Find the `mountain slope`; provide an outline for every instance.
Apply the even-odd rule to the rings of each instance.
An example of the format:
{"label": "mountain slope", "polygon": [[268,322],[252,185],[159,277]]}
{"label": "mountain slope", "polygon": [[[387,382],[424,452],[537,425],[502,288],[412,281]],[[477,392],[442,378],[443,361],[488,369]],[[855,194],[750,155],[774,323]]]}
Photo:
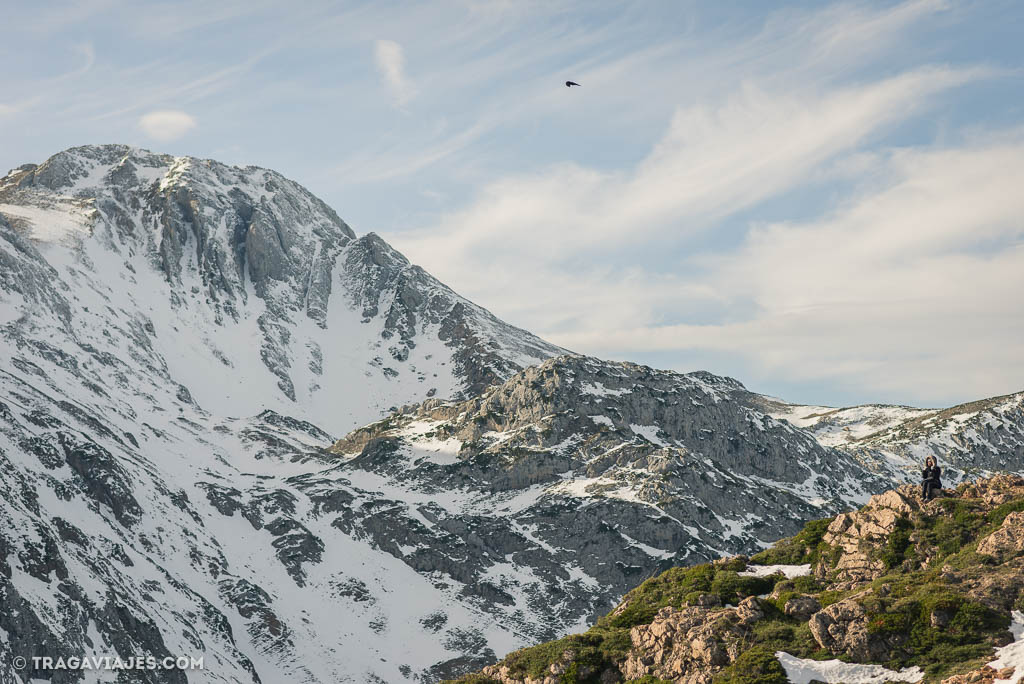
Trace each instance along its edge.
{"label": "mountain slope", "polygon": [[677,563],[706,561],[728,553],[757,551],[773,539],[798,530],[803,521],[842,510],[889,483],[844,454],[820,447],[808,434],[764,415],[744,403],[747,392],[737,381],[704,373],[682,374],[579,356],[561,356],[525,370],[473,399],[460,402],[430,401],[406,408],[382,421],[353,432],[331,448],[344,459],[336,468],[295,485],[308,491],[353,491],[347,498],[361,503],[339,512],[332,525],[366,541],[481,607],[500,625],[509,625],[518,639],[551,638],[600,615],[637,580]]}
{"label": "mountain slope", "polygon": [[496,665],[457,680],[466,684],[646,681],[690,683],[853,681],[869,684],[889,681],[934,682],[1015,682],[1024,676],[1024,491],[1024,478],[1000,476],[959,486],[946,497],[922,504],[911,485],[875,496],[860,510],[809,524],[800,534],[750,558],[738,556],[688,568],[675,568],[638,586],[586,633],[515,652]]}

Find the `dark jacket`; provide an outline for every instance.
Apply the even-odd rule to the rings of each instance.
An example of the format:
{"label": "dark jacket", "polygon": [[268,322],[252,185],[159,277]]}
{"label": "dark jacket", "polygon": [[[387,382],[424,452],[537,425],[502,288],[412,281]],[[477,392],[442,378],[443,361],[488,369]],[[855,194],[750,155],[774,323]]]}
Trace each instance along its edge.
{"label": "dark jacket", "polygon": [[935,487],[942,487],[940,479],[941,473],[941,468],[936,465],[924,468],[922,472],[922,481],[925,482],[931,481]]}

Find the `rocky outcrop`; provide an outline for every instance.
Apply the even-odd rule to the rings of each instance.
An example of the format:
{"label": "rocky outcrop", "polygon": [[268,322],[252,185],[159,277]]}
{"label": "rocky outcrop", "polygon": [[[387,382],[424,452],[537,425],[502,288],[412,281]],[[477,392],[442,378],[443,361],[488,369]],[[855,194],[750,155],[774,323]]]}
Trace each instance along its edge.
{"label": "rocky outcrop", "polygon": [[787,599],[783,605],[783,610],[784,614],[799,621],[807,621],[821,609],[820,603],[815,597],[806,595],[801,595]]}
{"label": "rocky outcrop", "polygon": [[821,647],[836,655],[844,654],[850,656],[856,662],[888,662],[899,647],[910,638],[904,633],[888,634],[873,633],[869,628],[869,616],[860,601],[868,594],[861,594],[838,602],[811,615],[807,622],[813,637]]}
{"label": "rocky outcrop", "polygon": [[839,515],[829,526],[822,541],[840,552],[834,568],[819,563],[818,572],[823,575],[834,570],[840,577],[853,582],[860,582],[880,576],[886,569],[883,562],[870,554],[871,550],[883,545],[901,520],[921,508],[915,497],[915,488],[911,485],[906,485],[901,488],[871,497],[867,506],[858,511]]}
{"label": "rocky outcrop", "polygon": [[979,544],[977,550],[979,554],[994,556],[1002,563],[1024,553],[1024,512],[1012,512],[1005,518],[1001,527],[985,538]]}

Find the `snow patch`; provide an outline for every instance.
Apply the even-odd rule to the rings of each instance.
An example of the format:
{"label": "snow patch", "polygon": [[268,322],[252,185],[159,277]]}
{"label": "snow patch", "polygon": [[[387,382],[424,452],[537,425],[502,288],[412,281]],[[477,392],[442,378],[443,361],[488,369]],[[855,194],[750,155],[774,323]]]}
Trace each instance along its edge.
{"label": "snow patch", "polygon": [[1010,679],[997,679],[992,684],[1017,684],[1024,679],[1024,612],[1018,611],[1012,611],[1013,620],[1010,629],[1015,641],[996,649],[996,658],[987,665],[997,671],[1009,667],[1014,667],[1015,671]]}
{"label": "snow patch", "polygon": [[884,684],[888,682],[919,682],[924,678],[924,672],[918,667],[906,668],[897,672],[879,665],[846,663],[837,659],[822,661],[798,658],[780,650],[775,655],[783,667],[790,682],[794,684],[808,684],[813,681],[825,682],[829,684]]}
{"label": "snow patch", "polygon": [[749,565],[746,570],[738,573],[739,575],[744,576],[762,577],[780,573],[790,579],[797,577],[810,575],[811,571],[811,567],[808,563],[803,565]]}
{"label": "snow patch", "polygon": [[608,388],[600,383],[583,383],[581,387],[581,394],[601,397],[612,396],[620,396],[631,393],[632,389],[614,389]]}
{"label": "snow patch", "polygon": [[662,447],[669,446],[666,442],[659,438],[657,434],[659,430],[658,426],[650,425],[643,425],[631,424],[630,427],[633,432],[641,436],[650,442]]}
{"label": "snow patch", "polygon": [[55,243],[60,243],[90,234],[94,215],[94,210],[73,201],[56,202],[51,206],[0,204],[0,213],[4,214],[16,227],[19,223],[28,227],[30,239],[37,241]]}

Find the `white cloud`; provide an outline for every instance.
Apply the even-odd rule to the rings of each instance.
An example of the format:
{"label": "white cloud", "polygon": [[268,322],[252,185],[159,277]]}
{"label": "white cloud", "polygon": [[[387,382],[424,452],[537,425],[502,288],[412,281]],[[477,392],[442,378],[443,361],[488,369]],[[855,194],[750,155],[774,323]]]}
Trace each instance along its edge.
{"label": "white cloud", "polygon": [[185,112],[177,110],[160,110],[147,113],[139,119],[138,124],[145,134],[158,141],[165,142],[180,138],[196,127],[197,123],[195,118]]}
{"label": "white cloud", "polygon": [[399,106],[405,106],[415,94],[415,89],[408,77],[405,70],[405,59],[402,46],[397,42],[390,40],[376,40],[374,47],[374,57],[378,69]]}

